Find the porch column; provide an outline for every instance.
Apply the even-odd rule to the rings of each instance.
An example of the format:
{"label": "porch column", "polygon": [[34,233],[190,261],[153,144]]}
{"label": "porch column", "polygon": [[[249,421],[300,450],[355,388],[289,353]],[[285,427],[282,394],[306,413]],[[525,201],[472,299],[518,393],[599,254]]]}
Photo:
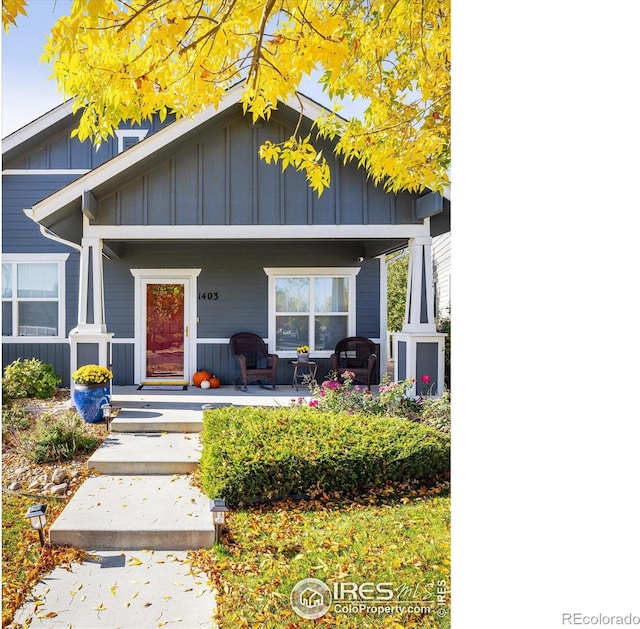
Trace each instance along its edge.
{"label": "porch column", "polygon": [[[112,353],[111,342],[113,334],[107,332],[105,320],[103,268],[102,255],[103,244],[100,238],[83,238],[80,262],[78,316],[78,325],[69,333],[71,374],[82,365],[97,364],[111,369],[112,361]],[[73,395],[74,384],[71,378],[71,391]]]}
{"label": "porch column", "polygon": [[[433,384],[433,393],[439,396],[444,393],[444,342],[446,334],[436,332],[432,264],[432,237],[428,235],[409,239],[409,266],[407,282],[407,295],[404,324],[401,332],[394,335],[395,380],[413,379],[417,381],[410,391],[414,395],[420,395],[423,389],[422,376],[427,374]],[[429,219],[424,223],[429,231]]]}

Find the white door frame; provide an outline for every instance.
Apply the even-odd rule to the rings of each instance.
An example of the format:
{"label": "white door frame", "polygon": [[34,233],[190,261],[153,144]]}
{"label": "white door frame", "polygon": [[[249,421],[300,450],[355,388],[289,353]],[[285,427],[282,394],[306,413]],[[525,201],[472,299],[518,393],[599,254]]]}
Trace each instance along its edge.
{"label": "white door frame", "polygon": [[134,376],[137,384],[147,380],[145,369],[146,362],[144,354],[146,350],[146,318],[144,314],[146,310],[146,292],[142,288],[148,283],[185,283],[185,366],[186,370],[185,379],[190,381],[190,374],[195,372],[197,356],[197,279],[202,269],[130,269],[135,281],[134,294]]}

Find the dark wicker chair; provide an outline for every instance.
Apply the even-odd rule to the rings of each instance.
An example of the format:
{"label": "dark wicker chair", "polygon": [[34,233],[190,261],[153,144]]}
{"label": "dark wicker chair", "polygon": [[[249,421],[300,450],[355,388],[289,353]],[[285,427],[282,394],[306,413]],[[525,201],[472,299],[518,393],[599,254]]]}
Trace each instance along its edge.
{"label": "dark wicker chair", "polygon": [[242,380],[243,385],[242,390],[247,391],[249,382],[258,382],[262,388],[267,388],[261,381],[271,382],[271,389],[276,389],[276,374],[278,359],[278,355],[269,353],[266,345],[261,337],[252,333],[245,332],[234,334],[230,340],[230,348],[231,352],[238,362],[240,367],[241,375],[236,381],[235,388],[240,389],[239,385]]}
{"label": "dark wicker chair", "polygon": [[375,344],[370,339],[363,337],[350,337],[342,339],[338,342],[335,349],[335,353],[331,355],[331,364],[332,370],[340,377],[346,370],[355,373],[354,380],[366,384],[369,391],[372,382],[373,372],[377,359]]}

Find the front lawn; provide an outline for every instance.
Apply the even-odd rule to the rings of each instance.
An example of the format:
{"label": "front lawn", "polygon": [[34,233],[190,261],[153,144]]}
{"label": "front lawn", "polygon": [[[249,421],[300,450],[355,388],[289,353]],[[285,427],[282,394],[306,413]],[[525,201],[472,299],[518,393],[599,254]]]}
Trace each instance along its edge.
{"label": "front lawn", "polygon": [[[428,627],[442,629],[450,627],[450,504],[447,485],[411,487],[407,484],[391,484],[361,494],[357,498],[317,495],[311,500],[297,501],[290,500],[232,510],[219,546],[192,553],[193,561],[210,574],[218,589],[219,620],[221,628],[251,627],[300,628],[312,625],[351,627]],[[293,611],[290,601],[291,592],[297,582],[310,576],[325,582],[333,593],[333,604],[326,614],[314,621],[304,620]],[[355,611],[354,603],[365,605],[369,610]],[[354,582],[359,590],[353,595]]]}
{"label": "front lawn", "polygon": [[65,546],[53,546],[48,544],[41,548],[37,531],[33,530],[25,515],[30,506],[36,502],[47,504],[46,514],[48,522],[54,521],[65,507],[65,501],[53,498],[39,497],[35,500],[30,496],[2,492],[2,627],[7,626],[22,603],[25,596],[45,573],[50,571],[57,565],[82,560],[86,552]]}

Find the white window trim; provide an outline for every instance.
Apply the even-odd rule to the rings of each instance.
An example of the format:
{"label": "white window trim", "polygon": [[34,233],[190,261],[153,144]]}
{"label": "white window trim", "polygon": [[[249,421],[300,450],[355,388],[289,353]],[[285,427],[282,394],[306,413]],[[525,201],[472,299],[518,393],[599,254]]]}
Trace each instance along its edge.
{"label": "white window trim", "polygon": [[138,142],[145,138],[149,131],[148,129],[119,129],[115,130],[115,134],[118,140],[118,155],[124,151],[124,139],[132,137],[137,138]]}
{"label": "white window trim", "polygon": [[[275,283],[277,278],[286,277],[290,278],[331,277],[344,277],[348,279],[348,287],[349,309],[347,317],[347,336],[356,336],[356,277],[360,271],[360,267],[266,267],[262,269],[268,277],[268,343],[271,347],[271,351],[275,351],[276,331],[276,310]],[[313,357],[322,358],[329,358],[333,352],[333,349],[320,351],[312,350]],[[283,358],[296,358],[296,352],[292,350],[277,350],[278,355]]]}
{"label": "white window trim", "polygon": [[[43,342],[50,343],[66,338],[66,262],[70,254],[66,253],[22,253],[18,254],[2,254],[2,263],[13,263],[12,276],[13,291],[17,291],[17,263],[58,263],[58,295],[57,299],[58,305],[58,334],[54,336],[18,336],[18,302],[17,293],[10,298],[2,298],[3,302],[10,301],[12,305],[12,336],[3,336],[2,341],[6,343],[38,343]],[[52,298],[46,301],[53,301]]]}

